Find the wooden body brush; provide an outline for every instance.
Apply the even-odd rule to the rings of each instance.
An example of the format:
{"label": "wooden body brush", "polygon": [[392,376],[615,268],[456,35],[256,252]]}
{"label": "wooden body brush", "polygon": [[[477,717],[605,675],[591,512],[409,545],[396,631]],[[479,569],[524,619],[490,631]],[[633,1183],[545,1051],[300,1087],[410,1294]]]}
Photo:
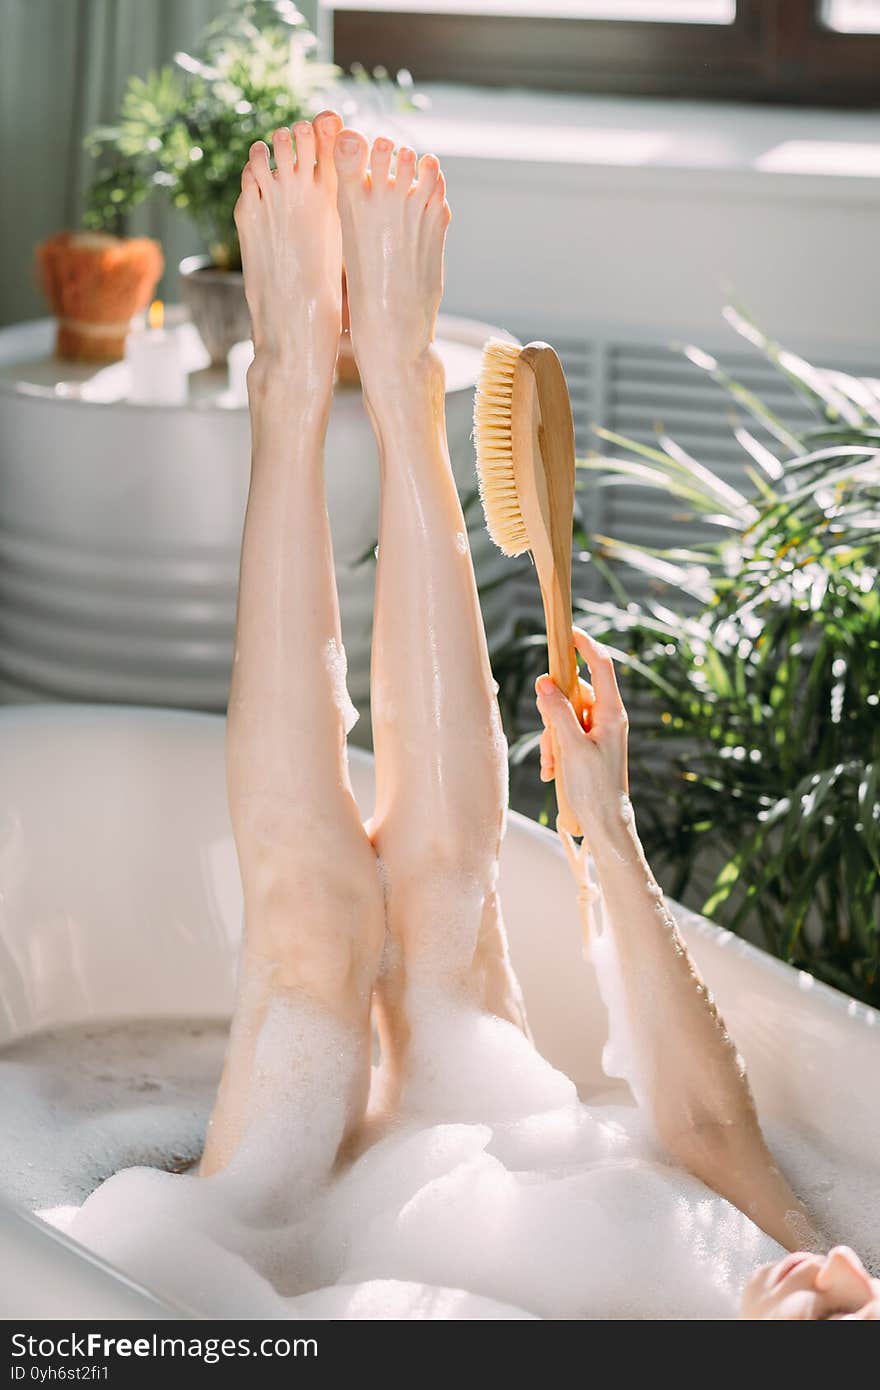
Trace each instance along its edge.
{"label": "wooden body brush", "polygon": [[[475,402],[475,439],[481,498],[490,536],[498,547],[510,557],[531,550],[539,581],[546,623],[550,676],[583,716],[576,653],[572,642],[571,557],[575,469],[574,428],[566,379],[558,355],[551,346],[537,341],[522,348],[509,341],[491,340],[486,344]],[[582,833],[557,777],[556,786],[560,826],[570,834]]]}

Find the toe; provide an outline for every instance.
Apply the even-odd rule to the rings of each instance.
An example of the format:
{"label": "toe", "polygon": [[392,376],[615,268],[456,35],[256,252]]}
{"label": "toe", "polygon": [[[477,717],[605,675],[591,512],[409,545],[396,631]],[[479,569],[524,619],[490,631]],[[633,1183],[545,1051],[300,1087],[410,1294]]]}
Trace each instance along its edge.
{"label": "toe", "polygon": [[438,172],[437,180],[427,202],[427,206],[432,209],[439,209],[445,204],[446,194],[446,182],[445,177],[442,172]]}
{"label": "toe", "polygon": [[338,134],[335,144],[335,163],[341,187],[349,187],[363,180],[367,164],[368,146],[365,137],[359,132],[346,128]]}
{"label": "toe", "polygon": [[402,146],[398,152],[396,164],[395,183],[396,187],[404,193],[408,193],[415,175],[416,163],[416,155],[414,150],[407,146]]}
{"label": "toe", "polygon": [[270,167],[268,147],[264,141],[258,141],[251,145],[249,155],[249,164],[260,190],[263,195],[267,194],[271,186],[272,175]]}
{"label": "toe", "polygon": [[393,152],[393,143],[389,138],[379,137],[374,141],[371,152],[370,167],[373,186],[383,187],[387,184],[390,172],[391,157]]}
{"label": "toe", "polygon": [[440,167],[438,159],[434,155],[428,154],[423,156],[419,162],[417,181],[412,193],[423,206],[434,192],[440,173]]}
{"label": "toe", "polygon": [[423,225],[426,235],[433,239],[438,236],[444,238],[451,219],[451,211],[446,198],[445,177],[440,173],[434,190],[427,202],[424,209]]}
{"label": "toe", "polygon": [[316,151],[315,134],[311,122],[302,121],[296,123],[293,128],[296,146],[297,172],[313,173],[315,164]]}
{"label": "toe", "polygon": [[318,172],[323,167],[333,168],[333,155],[336,138],[342,128],[343,122],[341,116],[333,110],[324,110],[314,118],[313,124]]}
{"label": "toe", "polygon": [[234,212],[234,220],[237,227],[242,228],[259,206],[261,196],[257,183],[250,166],[246,164],[241,177],[241,193],[235,205]]}
{"label": "toe", "polygon": [[281,177],[285,178],[291,175],[294,170],[293,148],[290,129],[284,126],[274,132],[272,138],[272,144],[276,167]]}

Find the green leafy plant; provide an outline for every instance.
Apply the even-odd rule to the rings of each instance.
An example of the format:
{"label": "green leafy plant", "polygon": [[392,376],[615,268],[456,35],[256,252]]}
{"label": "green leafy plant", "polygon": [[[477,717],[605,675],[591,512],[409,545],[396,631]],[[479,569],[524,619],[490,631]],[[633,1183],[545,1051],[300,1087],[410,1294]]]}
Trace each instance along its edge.
{"label": "green leafy plant", "polygon": [[[746,455],[748,488],[736,489],[664,436],[655,447],[597,431],[619,454],[588,457],[579,466],[602,486],[660,488],[682,502],[682,520],[700,517],[718,532],[718,541],[697,546],[635,547],[576,528],[576,562],[600,567],[613,597],[609,602],[578,600],[579,619],[617,652],[633,717],[633,793],[647,850],[663,863],[669,892],[737,932],[758,936],[771,952],[866,1001],[880,1005],[880,600],[880,388],[877,383],[816,369],[766,338],[738,310],[724,311],[731,325],[769,358],[812,409],[816,426],[799,435],[704,352],[684,349],[696,368],[710,373],[752,423],[734,427]],[[538,741],[522,696],[547,657],[535,625],[522,624],[496,660],[515,764],[529,760]],[[650,577],[650,597],[633,603],[623,578],[628,568]]]}
{"label": "green leafy plant", "polygon": [[142,78],[132,76],[125,90],[117,124],[94,129],[86,145],[99,158],[98,173],[88,195],[84,221],[89,229],[119,231],[123,217],[148,198],[157,194],[193,218],[217,267],[237,268],[240,261],[232,214],[240,188],[240,174],[254,140],[267,138],[273,129],[312,115],[316,96],[337,79],[338,69],[314,60],[315,39],[291,0],[233,0],[227,12],[205,30],[198,56],[176,53],[173,64]]}

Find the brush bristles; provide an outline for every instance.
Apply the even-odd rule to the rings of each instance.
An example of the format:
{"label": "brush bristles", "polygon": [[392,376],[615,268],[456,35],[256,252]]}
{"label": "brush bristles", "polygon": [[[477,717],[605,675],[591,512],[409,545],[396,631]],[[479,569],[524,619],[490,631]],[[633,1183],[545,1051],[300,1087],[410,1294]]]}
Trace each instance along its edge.
{"label": "brush bristles", "polygon": [[522,349],[516,344],[492,338],[485,346],[480,377],[476,389],[474,412],[474,435],[480,496],[490,537],[503,553],[513,558],[531,548],[517,493],[514,469],[512,431],[512,408],[515,367]]}

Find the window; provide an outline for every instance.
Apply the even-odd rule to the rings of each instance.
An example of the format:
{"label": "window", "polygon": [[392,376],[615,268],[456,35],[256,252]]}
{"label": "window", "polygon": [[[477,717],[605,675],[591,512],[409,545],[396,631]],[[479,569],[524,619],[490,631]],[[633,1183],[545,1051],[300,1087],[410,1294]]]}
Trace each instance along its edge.
{"label": "window", "polygon": [[339,10],[371,10],[375,12],[414,14],[419,13],[471,14],[544,18],[607,19],[637,21],[728,23],[735,17],[736,0],[380,0],[377,4],[370,0],[335,0],[334,9]]}
{"label": "window", "polygon": [[334,7],[334,56],[344,68],[358,61],[368,68],[409,69],[418,83],[435,80],[586,92],[791,102],[814,105],[880,105],[880,0],[325,0]]}
{"label": "window", "polygon": [[823,10],[823,21],[829,28],[845,33],[880,34],[880,0],[826,0]]}

